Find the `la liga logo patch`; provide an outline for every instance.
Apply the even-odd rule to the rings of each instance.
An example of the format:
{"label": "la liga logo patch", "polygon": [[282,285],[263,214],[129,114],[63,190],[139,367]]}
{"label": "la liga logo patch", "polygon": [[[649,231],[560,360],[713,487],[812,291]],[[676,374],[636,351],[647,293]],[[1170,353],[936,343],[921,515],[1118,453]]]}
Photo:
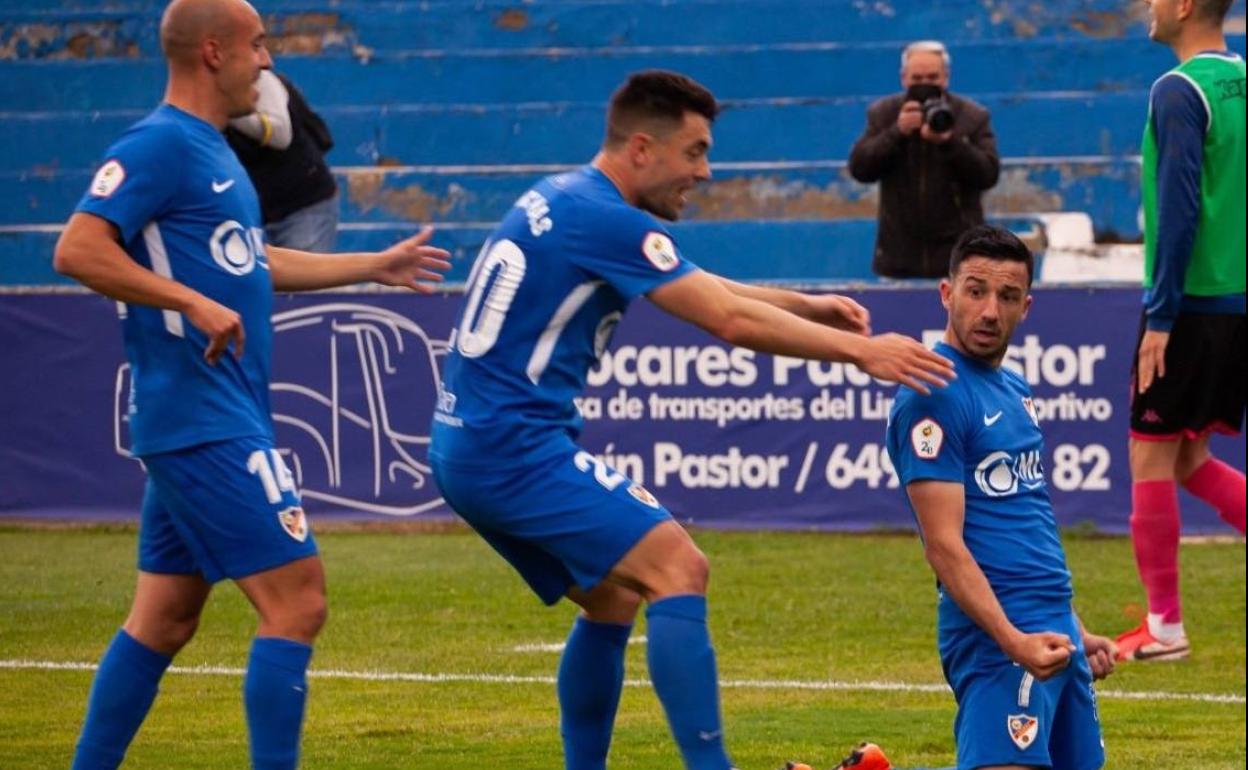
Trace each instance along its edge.
{"label": "la liga logo patch", "polygon": [[664,272],[668,272],[678,267],[679,261],[673,241],[665,234],[656,231],[652,231],[646,234],[642,244],[643,253],[653,266]]}
{"label": "la liga logo patch", "polygon": [[96,172],[89,189],[92,197],[104,198],[109,197],[123,182],[126,176],[125,169],[119,161],[113,159],[108,161]]}
{"label": "la liga logo patch", "polygon": [[933,460],[937,458],[943,445],[943,429],[933,418],[924,418],[913,426],[910,436],[913,450],[916,456],[925,460]]}

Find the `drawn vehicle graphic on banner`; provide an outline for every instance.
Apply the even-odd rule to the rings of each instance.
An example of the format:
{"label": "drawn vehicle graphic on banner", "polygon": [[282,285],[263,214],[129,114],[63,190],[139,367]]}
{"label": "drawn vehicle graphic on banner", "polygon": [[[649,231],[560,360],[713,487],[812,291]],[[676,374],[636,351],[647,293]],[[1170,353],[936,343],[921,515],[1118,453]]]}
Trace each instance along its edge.
{"label": "drawn vehicle graphic on banner", "polygon": [[[277,447],[290,468],[304,499],[323,501],[333,507],[397,516],[413,516],[443,504],[428,467],[429,428],[440,378],[438,360],[446,352],[446,340],[432,340],[420,326],[399,313],[378,306],[334,302],[274,314],[273,377],[270,393]],[[127,409],[130,365],[123,363],[117,370],[115,386],[115,446],[118,453],[130,458]]]}

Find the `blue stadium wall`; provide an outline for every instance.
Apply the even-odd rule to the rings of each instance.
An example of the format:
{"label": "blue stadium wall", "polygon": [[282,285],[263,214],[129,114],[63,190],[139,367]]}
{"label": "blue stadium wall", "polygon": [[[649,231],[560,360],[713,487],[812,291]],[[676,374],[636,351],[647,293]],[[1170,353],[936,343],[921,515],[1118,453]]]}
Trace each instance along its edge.
{"label": "blue stadium wall", "polygon": [[[270,29],[278,68],[296,80],[338,139],[330,158],[342,190],[341,248],[377,248],[429,221],[459,258],[453,278],[462,278],[490,226],[537,176],[585,162],[599,145],[605,99],[626,73],[646,66],[680,69],[707,83],[728,107],[715,128],[714,180],[698,192],[677,232],[686,253],[707,268],[744,280],[858,284],[880,327],[930,335],[942,323],[931,287],[872,287],[875,191],[849,179],[844,163],[871,100],[896,90],[900,49],[912,39],[942,38],[953,53],[953,89],[991,107],[1003,157],[1003,177],[986,201],[993,218],[1023,231],[1041,211],[1086,211],[1104,239],[1138,239],[1138,148],[1150,82],[1174,64],[1169,50],[1147,41],[1143,4],[1132,0],[978,0],[963,2],[762,0],[418,1],[274,0],[257,4]],[[10,364],[0,379],[0,515],[130,516],[143,476],[126,452],[127,427],[116,406],[126,375],[110,302],[77,292],[51,270],[50,248],[111,139],[160,100],[165,79],[157,39],[157,0],[0,0],[0,339]],[[847,368],[790,366],[760,356],[748,384],[724,386],[720,362],[740,356],[641,307],[621,327],[617,348],[628,351],[598,378],[589,396],[604,412],[587,427],[587,446],[621,464],[641,463],[640,474],[682,518],[713,525],[842,528],[907,525],[908,515],[880,447],[880,410],[892,391]],[[393,421],[288,401],[289,393],[316,391],[325,340],[315,336],[279,348],[279,431],[289,456],[302,458],[301,479],[315,513],[363,511],[382,516],[446,514],[421,470],[423,425],[455,299],[350,294],[281,299],[279,321],[365,317],[391,338],[396,371],[349,385],[359,398],[389,396]],[[1124,397],[1139,292],[1111,288],[1043,290],[1015,356],[1049,407],[1049,476],[1062,521],[1122,532],[1127,512]],[[772,413],[721,420],[661,418],[651,397],[687,402],[797,400],[805,417],[790,422]],[[777,485],[736,463],[742,474],[719,483],[697,475],[698,459],[730,454],[734,446],[741,456],[776,457]],[[324,431],[290,427],[344,419],[374,451],[330,453],[326,471],[312,472]],[[637,374],[641,356],[659,371],[677,348],[695,349],[703,371],[683,384]],[[1184,515],[1188,531],[1220,531],[1216,516],[1189,502]],[[1227,24],[1231,48],[1244,53],[1244,3],[1239,1]],[[1242,443],[1218,443],[1243,468]]]}
{"label": "blue stadium wall", "polygon": [[[645,67],[679,68],[708,84],[728,107],[716,126],[715,180],[697,194],[679,231],[688,252],[708,268],[739,278],[785,280],[870,280],[869,259],[874,236],[875,189],[851,181],[844,164],[870,101],[897,89],[899,49],[911,39],[943,38],[953,55],[953,88],[991,107],[1004,163],[1002,179],[987,201],[994,216],[1016,223],[1039,211],[1087,211],[1104,238],[1138,238],[1138,150],[1149,85],[1173,63],[1169,50],[1147,40],[1144,4],[1135,0],[983,1],[720,0],[462,1],[272,0],[256,3],[269,25],[278,68],[293,77],[327,119],[338,141],[330,156],[342,187],[342,246],[363,249],[388,242],[420,222],[438,222],[441,241],[466,257],[483,241],[489,227],[537,175],[587,161],[599,144],[605,98],[628,72]],[[49,247],[111,139],[160,100],[165,82],[157,35],[160,0],[0,0],[0,284],[58,284],[49,266]],[[1227,25],[1232,49],[1244,51],[1244,4],[1239,0]]]}

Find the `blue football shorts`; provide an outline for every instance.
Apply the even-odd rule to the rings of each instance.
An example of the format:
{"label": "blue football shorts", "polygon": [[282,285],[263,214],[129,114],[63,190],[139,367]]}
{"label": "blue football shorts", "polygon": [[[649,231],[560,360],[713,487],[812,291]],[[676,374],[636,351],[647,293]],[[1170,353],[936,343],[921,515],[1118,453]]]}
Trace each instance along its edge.
{"label": "blue football shorts", "polygon": [[507,463],[488,470],[479,465],[460,465],[435,457],[431,458],[435,479],[446,502],[512,565],[544,603],[555,604],[573,586],[588,591],[601,582],[611,570],[654,526],[671,519],[671,515],[647,490],[573,445],[553,458],[530,464]]}
{"label": "blue football shorts", "polygon": [[1053,770],[1096,770],[1104,765],[1105,756],[1093,680],[1073,613],[1016,625],[1027,633],[1050,631],[1067,634],[1078,647],[1066,669],[1046,681],[1040,682],[1006,657],[997,644],[976,626],[940,635],[942,664],[959,706],[954,728],[958,770],[970,770],[984,766],[1013,765],[1044,767]]}
{"label": "blue football shorts", "polygon": [[246,577],[317,553],[317,547],[290,474],[269,438],[249,437],[211,443],[141,458],[148,475],[141,517],[138,566],[144,572],[163,574],[201,574],[208,582]]}

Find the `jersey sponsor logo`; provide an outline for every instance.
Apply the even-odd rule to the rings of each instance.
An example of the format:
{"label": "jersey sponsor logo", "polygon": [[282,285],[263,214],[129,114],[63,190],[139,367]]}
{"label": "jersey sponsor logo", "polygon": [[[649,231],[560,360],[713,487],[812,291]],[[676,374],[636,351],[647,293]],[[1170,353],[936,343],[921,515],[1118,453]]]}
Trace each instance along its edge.
{"label": "jersey sponsor logo", "polygon": [[1038,734],[1039,724],[1037,717],[1024,714],[1007,715],[1007,729],[1011,739],[1018,749],[1026,750],[1033,744]]}
{"label": "jersey sponsor logo", "polygon": [[1029,490],[1038,488],[1044,484],[1042,461],[1039,450],[1032,450],[1023,453],[1016,458],[1004,451],[995,451],[986,456],[977,466],[974,475],[976,484],[983,493],[990,497],[1003,497],[1017,494],[1020,485]]}
{"label": "jersey sponsor logo", "polygon": [[634,483],[629,486],[627,490],[632,497],[647,506],[656,509],[660,508],[660,504],[653,494],[639,484]]}
{"label": "jersey sponsor logo", "polygon": [[913,450],[916,456],[925,460],[934,460],[939,456],[943,443],[943,429],[933,418],[924,418],[913,426],[910,436]]}
{"label": "jersey sponsor logo", "polygon": [[991,427],[999,420],[1003,413],[1003,411],[999,410],[996,413],[990,416],[986,412],[983,417],[983,422],[986,427]]}
{"label": "jersey sponsor logo", "polygon": [[306,542],[309,530],[306,515],[301,507],[289,507],[278,512],[277,515],[279,522],[288,535],[299,542]]}
{"label": "jersey sponsor logo", "polygon": [[642,252],[654,267],[664,272],[669,272],[678,266],[679,261],[673,241],[666,234],[655,231],[649,231],[642,242]]}
{"label": "jersey sponsor logo", "polygon": [[117,159],[110,159],[96,173],[89,188],[91,196],[99,198],[107,198],[118,189],[125,179],[126,173],[122,164]]}
{"label": "jersey sponsor logo", "polygon": [[212,191],[218,194],[222,193],[231,188],[235,183],[235,179],[228,179],[227,181],[219,183],[214,179],[211,182]]}
{"label": "jersey sponsor logo", "polygon": [[263,255],[263,231],[259,228],[246,228],[237,221],[227,220],[217,227],[210,239],[209,246],[213,259],[221,268],[234,275],[241,276],[248,274],[254,270],[259,255]]}

